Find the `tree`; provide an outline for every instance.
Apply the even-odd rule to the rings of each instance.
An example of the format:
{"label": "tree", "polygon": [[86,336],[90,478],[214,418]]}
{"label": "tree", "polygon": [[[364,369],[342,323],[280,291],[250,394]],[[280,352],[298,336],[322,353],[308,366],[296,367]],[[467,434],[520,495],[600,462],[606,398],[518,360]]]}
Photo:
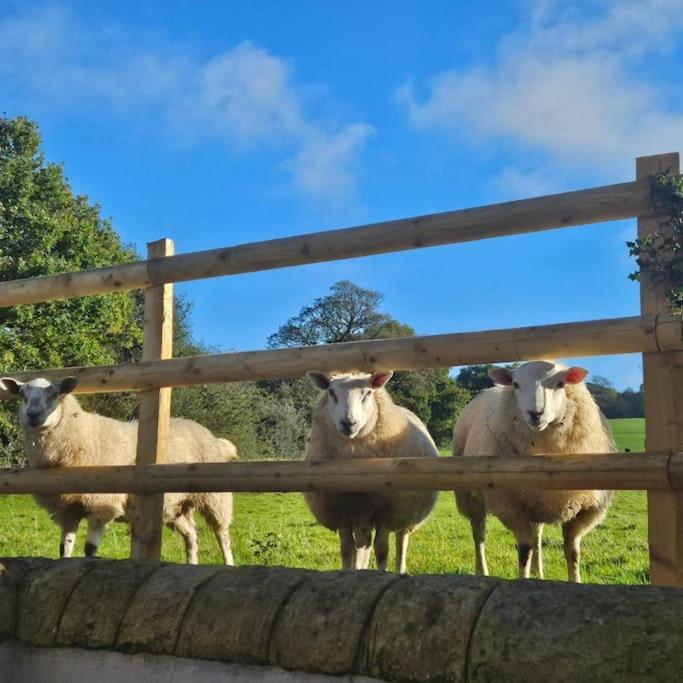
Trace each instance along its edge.
{"label": "tree", "polygon": [[[411,336],[415,334],[414,329],[379,310],[383,297],[379,292],[362,288],[349,281],[340,281],[332,286],[330,294],[316,299],[280,327],[277,332],[269,337],[268,343],[270,347],[311,345],[383,338]],[[397,403],[412,410],[425,422],[436,441],[440,443],[449,438],[456,415],[469,398],[469,392],[457,386],[446,368],[407,372],[396,372],[389,386],[392,396]],[[302,424],[308,425],[316,392],[303,379],[261,383],[270,393],[291,401]],[[302,444],[304,433],[298,437]]]}
{"label": "tree", "polygon": [[644,400],[642,384],[638,392],[628,387],[622,392],[617,391],[609,380],[600,376],[593,376],[587,386],[600,408],[607,418],[644,417]]}
{"label": "tree", "polygon": [[[124,244],[109,221],[101,218],[99,206],[90,203],[87,197],[73,194],[61,165],[46,162],[40,149],[41,139],[37,126],[23,116],[14,119],[0,118],[0,280],[4,281],[78,270],[133,261],[139,257],[131,246]],[[0,309],[0,371],[48,367],[125,362],[139,357],[142,342],[140,298],[131,293],[118,293]],[[22,451],[12,405],[4,402],[0,406],[0,458],[15,463]]]}
{"label": "tree", "polygon": [[493,386],[493,382],[488,375],[488,371],[493,367],[493,364],[476,365],[466,366],[460,369],[455,381],[470,392],[473,397],[485,389]]}
{"label": "tree", "polygon": [[414,329],[400,323],[390,316],[377,310],[383,298],[379,292],[362,288],[347,280],[332,285],[330,294],[314,300],[313,304],[302,308],[298,315],[291,318],[267,339],[269,348],[303,346],[335,343],[349,341],[408,336],[414,335]]}

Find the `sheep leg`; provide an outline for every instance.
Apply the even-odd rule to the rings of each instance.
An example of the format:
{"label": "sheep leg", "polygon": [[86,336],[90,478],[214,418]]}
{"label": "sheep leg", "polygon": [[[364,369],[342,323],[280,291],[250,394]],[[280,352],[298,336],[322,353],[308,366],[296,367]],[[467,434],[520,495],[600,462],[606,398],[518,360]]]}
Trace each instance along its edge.
{"label": "sheep leg", "polygon": [[486,514],[471,521],[472,530],[475,547],[475,573],[479,576],[488,576],[489,572],[486,558],[485,547],[486,523]]}
{"label": "sheep leg", "polygon": [[389,544],[389,531],[387,528],[379,526],[376,530],[374,542],[374,548],[377,566],[380,571],[387,571]]}
{"label": "sheep leg", "polygon": [[544,579],[544,570],[542,552],[542,541],[543,523],[532,524],[532,548],[531,571],[537,578]]}
{"label": "sheep leg", "polygon": [[521,506],[514,504],[509,504],[496,509],[495,513],[501,521],[515,536],[517,543],[519,575],[520,578],[530,578],[531,563],[534,532],[534,524],[528,518],[524,510]]}
{"label": "sheep leg", "polygon": [[184,539],[186,549],[187,563],[194,565],[198,564],[198,540],[196,526],[193,519],[185,515],[180,515],[173,520],[172,525]]}
{"label": "sheep leg", "polygon": [[581,550],[580,546],[582,537],[600,523],[604,518],[606,514],[606,509],[591,508],[580,511],[575,518],[562,525],[564,544],[564,549],[568,570],[568,580],[571,582],[581,583],[580,562],[580,556]]}
{"label": "sheep leg", "polygon": [[234,566],[234,558],[232,552],[230,535],[228,529],[223,529],[221,530],[214,530],[215,535],[220,547],[225,566]]}
{"label": "sheep leg", "polygon": [[353,527],[353,534],[355,553],[356,557],[355,562],[355,569],[364,570],[368,569],[370,560],[372,541],[372,529],[368,526],[364,526],[358,525]]}
{"label": "sheep leg", "polygon": [[71,558],[75,544],[77,530],[81,520],[81,513],[76,511],[75,509],[67,508],[58,515],[57,521],[61,529],[61,537],[59,550],[60,554],[60,558]]}
{"label": "sheep leg", "polygon": [[489,573],[487,563],[485,551],[486,521],[486,507],[484,499],[480,495],[470,492],[456,492],[455,495],[457,508],[461,513],[470,520],[475,548],[475,574],[481,576],[488,576]]}
{"label": "sheep leg", "polygon": [[[225,565],[230,566],[234,566],[234,560],[232,552],[229,530],[229,525],[231,520],[232,500],[231,496],[228,502],[222,501],[218,498],[218,494],[213,494],[212,504],[206,505],[202,510],[202,514],[215,536],[219,544]],[[231,514],[225,514],[228,509]],[[230,496],[233,494],[225,494],[223,495]]]}
{"label": "sheep leg", "polygon": [[97,555],[98,549],[103,535],[110,520],[104,520],[94,516],[88,516],[88,528],[85,546],[85,555],[88,557],[92,557]]}
{"label": "sheep leg", "polygon": [[356,551],[351,527],[343,527],[338,530],[340,541],[340,551],[343,570],[351,570],[355,568],[356,562]]}
{"label": "sheep leg", "polygon": [[410,531],[404,529],[397,531],[395,535],[396,539],[396,573],[402,575],[407,573],[407,554],[410,535]]}

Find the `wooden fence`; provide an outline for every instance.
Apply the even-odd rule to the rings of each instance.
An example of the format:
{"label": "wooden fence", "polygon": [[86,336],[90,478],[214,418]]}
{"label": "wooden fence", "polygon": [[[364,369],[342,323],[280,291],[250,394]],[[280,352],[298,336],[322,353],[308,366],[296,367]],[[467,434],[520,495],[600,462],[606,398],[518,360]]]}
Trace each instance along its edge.
{"label": "wooden fence", "polygon": [[[269,491],[419,489],[524,488],[596,488],[648,490],[650,578],[657,585],[683,585],[683,322],[669,312],[664,287],[641,279],[641,316],[490,331],[347,343],[301,348],[171,358],[173,283],[341,259],[636,217],[641,237],[661,227],[651,200],[651,177],[659,172],[680,173],[678,153],[638,158],[636,181],[627,183],[495,205],[174,256],[170,239],[149,244],[147,261],[87,271],[0,283],[0,307],[140,288],[145,288],[144,350],[142,363],[13,373],[14,378],[79,376],[78,393],[141,391],[137,462],[136,466],[10,471],[0,472],[0,493],[129,492],[137,496],[132,527],[132,554],[136,557],[159,558],[161,545],[161,499],[165,491]],[[509,459],[492,456],[473,459],[405,459],[343,463],[265,462],[174,465],[164,464],[170,413],[170,388],[174,386],[301,376],[308,369],[331,371],[421,368],[554,357],[602,355],[643,352],[647,453],[566,457],[540,456]]]}

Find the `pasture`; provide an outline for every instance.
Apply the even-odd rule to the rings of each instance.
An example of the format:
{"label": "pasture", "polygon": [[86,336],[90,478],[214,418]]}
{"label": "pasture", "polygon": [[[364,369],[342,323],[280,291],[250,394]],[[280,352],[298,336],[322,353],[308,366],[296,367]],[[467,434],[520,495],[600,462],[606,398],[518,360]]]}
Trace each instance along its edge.
{"label": "pasture", "polygon": [[[237,564],[278,565],[326,570],[339,568],[337,535],[318,526],[309,514],[300,494],[236,494],[232,530],[233,548]],[[618,492],[605,524],[586,537],[583,546],[583,576],[585,582],[635,584],[648,582],[647,513],[645,492]],[[413,536],[407,564],[411,573],[473,572],[473,551],[469,524],[456,512],[453,494],[444,491],[430,520]],[[58,556],[59,532],[46,513],[37,507],[30,496],[1,496],[0,501],[0,556],[40,555],[53,558]],[[492,574],[512,578],[516,576],[516,555],[513,536],[494,518],[489,517],[488,542],[489,566]],[[544,544],[547,579],[567,579],[560,528],[546,528]],[[644,450],[644,419],[623,419],[611,421],[620,450]],[[126,525],[116,524],[105,534],[100,551],[104,557],[124,558],[129,554],[129,539]],[[200,563],[217,563],[220,557],[217,542],[200,521]],[[184,549],[180,537],[165,528],[162,559],[173,562],[184,562]],[[77,543],[77,555],[81,555],[85,534],[83,524]]]}

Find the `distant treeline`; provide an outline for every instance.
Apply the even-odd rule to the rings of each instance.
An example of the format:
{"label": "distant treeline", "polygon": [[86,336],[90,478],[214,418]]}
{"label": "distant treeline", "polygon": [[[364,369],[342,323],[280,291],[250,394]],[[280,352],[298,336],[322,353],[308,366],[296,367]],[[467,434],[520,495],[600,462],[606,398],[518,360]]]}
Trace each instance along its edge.
{"label": "distant treeline", "polygon": [[620,392],[614,388],[612,384],[604,378],[599,376],[595,376],[587,384],[601,409],[608,418],[621,418],[644,417],[644,406],[643,385],[636,391],[630,387]]}

